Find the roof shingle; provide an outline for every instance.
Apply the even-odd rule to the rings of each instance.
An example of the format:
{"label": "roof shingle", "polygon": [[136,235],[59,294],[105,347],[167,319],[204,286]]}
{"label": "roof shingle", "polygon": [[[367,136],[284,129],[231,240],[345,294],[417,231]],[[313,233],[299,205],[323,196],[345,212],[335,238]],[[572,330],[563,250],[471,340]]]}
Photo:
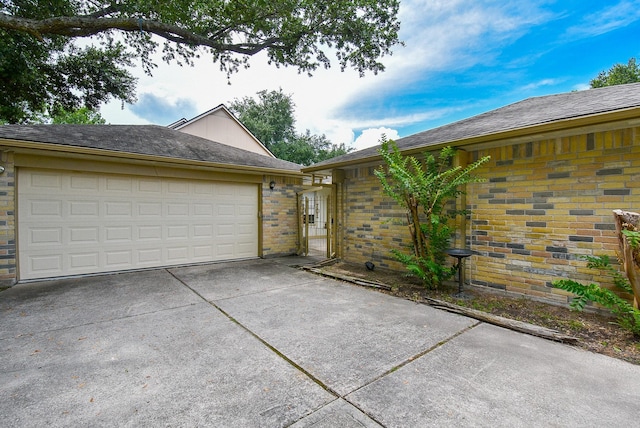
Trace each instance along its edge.
{"label": "roof shingle", "polygon": [[[433,145],[451,143],[471,138],[489,135],[570,119],[626,109],[640,106],[640,83],[629,84],[530,98],[498,109],[396,140],[397,146],[402,150],[421,148]],[[314,170],[337,163],[357,161],[375,156],[380,146],[375,146],[327,160],[313,165],[305,170]]]}
{"label": "roof shingle", "polygon": [[0,139],[6,139],[103,150],[113,152],[157,156],[174,159],[197,161],[210,163],[273,169],[296,172],[300,171],[300,165],[290,162],[265,156],[160,126],[152,125],[0,125]]}

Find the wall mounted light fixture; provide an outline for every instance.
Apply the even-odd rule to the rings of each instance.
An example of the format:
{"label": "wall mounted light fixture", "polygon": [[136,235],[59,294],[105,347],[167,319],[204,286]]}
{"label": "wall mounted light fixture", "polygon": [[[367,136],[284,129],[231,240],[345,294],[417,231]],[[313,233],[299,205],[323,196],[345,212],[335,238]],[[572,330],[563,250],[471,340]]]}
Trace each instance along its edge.
{"label": "wall mounted light fixture", "polygon": [[276,182],[274,181],[270,181],[269,186],[270,189],[273,190],[275,188]]}
{"label": "wall mounted light fixture", "polygon": [[5,167],[1,165],[0,166],[0,174],[4,173],[5,171]]}

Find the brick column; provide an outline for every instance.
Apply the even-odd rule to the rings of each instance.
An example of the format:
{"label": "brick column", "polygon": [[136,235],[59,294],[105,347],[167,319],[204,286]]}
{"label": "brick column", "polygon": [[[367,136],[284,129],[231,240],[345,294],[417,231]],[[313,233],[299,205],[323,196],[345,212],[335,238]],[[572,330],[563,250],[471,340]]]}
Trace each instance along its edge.
{"label": "brick column", "polygon": [[4,167],[4,171],[0,176],[0,286],[11,286],[17,282],[16,271],[16,257],[15,204],[16,200],[15,185],[15,173],[13,156],[13,152],[2,151],[0,154],[0,165]]}

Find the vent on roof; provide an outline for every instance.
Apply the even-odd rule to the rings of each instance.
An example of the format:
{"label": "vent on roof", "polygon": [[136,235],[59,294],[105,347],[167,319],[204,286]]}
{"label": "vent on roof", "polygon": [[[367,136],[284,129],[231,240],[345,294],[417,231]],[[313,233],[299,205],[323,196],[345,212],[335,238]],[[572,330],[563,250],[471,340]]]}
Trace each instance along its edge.
{"label": "vent on roof", "polygon": [[186,123],[187,121],[187,119],[185,118],[181,118],[175,122],[168,125],[166,126],[171,129],[175,129],[180,126]]}

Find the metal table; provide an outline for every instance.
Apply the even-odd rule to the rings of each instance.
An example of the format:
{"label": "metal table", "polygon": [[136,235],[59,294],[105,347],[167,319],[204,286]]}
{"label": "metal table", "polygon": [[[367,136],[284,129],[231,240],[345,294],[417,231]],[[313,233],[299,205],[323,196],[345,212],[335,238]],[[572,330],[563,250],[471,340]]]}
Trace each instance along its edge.
{"label": "metal table", "polygon": [[469,249],[456,248],[453,248],[445,250],[446,254],[447,254],[457,259],[458,281],[459,287],[457,297],[464,297],[463,290],[463,263],[464,259],[473,255],[478,254],[477,252]]}

